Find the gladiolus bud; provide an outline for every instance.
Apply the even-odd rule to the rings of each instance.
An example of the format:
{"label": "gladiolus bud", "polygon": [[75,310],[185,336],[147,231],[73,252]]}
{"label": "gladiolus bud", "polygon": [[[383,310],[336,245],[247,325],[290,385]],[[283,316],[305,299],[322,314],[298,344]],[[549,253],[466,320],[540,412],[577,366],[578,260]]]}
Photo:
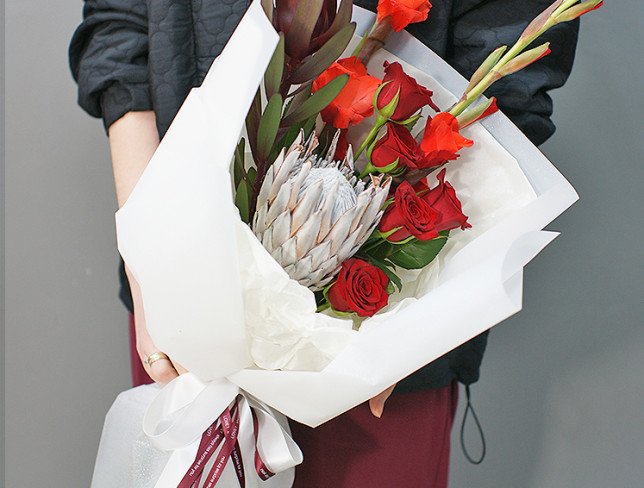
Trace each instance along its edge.
{"label": "gladiolus bud", "polygon": [[555,20],[557,23],[570,21],[575,19],[593,10],[595,10],[603,6],[603,0],[588,0],[572,7],[555,17]]}
{"label": "gladiolus bud", "polygon": [[548,27],[553,25],[552,15],[564,2],[564,0],[557,0],[551,5],[537,16],[526,28],[519,38],[518,42],[526,40],[530,42],[544,32]]}
{"label": "gladiolus bud", "polygon": [[458,116],[457,118],[459,129],[462,129],[498,111],[498,109],[495,96],[490,98],[490,99],[474,107],[467,110]]}
{"label": "gladiolus bud", "polygon": [[498,71],[501,76],[506,76],[514,73],[524,68],[550,53],[549,42],[547,42],[539,46],[523,53],[510,61],[498,70]]}

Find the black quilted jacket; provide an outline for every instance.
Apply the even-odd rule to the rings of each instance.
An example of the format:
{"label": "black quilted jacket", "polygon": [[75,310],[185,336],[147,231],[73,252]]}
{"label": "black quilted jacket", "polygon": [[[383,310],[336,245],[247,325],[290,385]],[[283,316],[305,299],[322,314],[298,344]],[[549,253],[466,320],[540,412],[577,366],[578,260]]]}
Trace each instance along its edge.
{"label": "black quilted jacket", "polygon": [[[128,111],[155,110],[159,132],[163,136],[191,87],[199,85],[213,60],[220,52],[247,8],[248,0],[85,0],[84,20],[73,36],[69,52],[72,72],[79,86],[79,103],[91,116],[102,117],[106,128]],[[529,21],[553,0],[432,0],[433,7],[426,22],[410,26],[410,32],[444,58],[464,76],[469,77],[488,53],[501,44],[512,44]],[[543,142],[555,131],[551,120],[552,102],[546,91],[563,85],[571,71],[579,23],[574,22],[555,27],[546,37],[552,41],[553,53],[525,70],[497,83],[487,95],[497,95],[500,107],[537,145]],[[454,378],[468,385],[476,381],[488,334],[483,334],[442,357],[401,383],[398,390],[447,386]],[[123,276],[122,298],[131,309],[131,299],[126,281]],[[375,10],[376,0],[354,0],[356,4]]]}

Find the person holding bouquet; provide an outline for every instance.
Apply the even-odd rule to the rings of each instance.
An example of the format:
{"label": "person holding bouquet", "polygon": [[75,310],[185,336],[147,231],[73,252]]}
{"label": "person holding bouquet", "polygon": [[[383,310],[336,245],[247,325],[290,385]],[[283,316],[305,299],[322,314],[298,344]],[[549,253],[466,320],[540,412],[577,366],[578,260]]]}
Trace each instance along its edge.
{"label": "person holding bouquet", "polygon": [[[70,46],[70,63],[79,87],[79,103],[91,116],[102,117],[109,136],[118,205],[122,207],[192,86],[198,86],[250,3],[240,0],[194,2],[186,0],[86,0],[83,22],[75,33]],[[293,424],[294,435],[307,459],[297,470],[295,487],[445,487],[447,482],[451,430],[457,404],[458,382],[469,385],[477,381],[487,338],[487,332],[457,348],[370,401],[315,429]],[[482,0],[379,0],[356,0],[354,4],[378,11],[379,18],[386,18],[394,30],[406,29],[441,56],[468,78],[494,47],[513,43],[531,19],[552,2],[548,0],[486,2]],[[502,93],[498,106],[538,145],[555,132],[550,118],[553,104],[546,91],[564,85],[572,67],[579,23],[572,22],[559,25],[548,33],[548,39],[556,39],[555,52],[528,68],[496,83],[486,94]],[[165,384],[181,373],[181,366],[156,348],[146,329],[139,287],[123,264],[121,276],[123,287],[121,296],[131,313],[132,365],[134,385],[154,381]],[[335,14],[336,1],[327,1],[324,9],[330,22]],[[299,0],[278,0],[286,11]]]}

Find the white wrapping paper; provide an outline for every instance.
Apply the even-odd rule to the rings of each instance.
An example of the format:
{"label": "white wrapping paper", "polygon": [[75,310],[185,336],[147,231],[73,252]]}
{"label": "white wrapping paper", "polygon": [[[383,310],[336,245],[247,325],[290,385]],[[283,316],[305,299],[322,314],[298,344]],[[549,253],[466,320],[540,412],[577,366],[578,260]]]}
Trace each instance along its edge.
{"label": "white wrapping paper", "polygon": [[[313,294],[288,278],[240,220],[232,203],[229,166],[247,111],[278,38],[256,1],[200,88],[192,90],[132,194],[117,216],[118,248],[140,284],[149,331],[158,346],[204,382],[223,377],[265,403],[300,422],[314,427],[361,403],[435,359],[520,310],[523,267],[557,235],[541,230],[578,198],[570,184],[503,114],[497,113],[465,134],[476,142],[458,161],[449,163],[447,179],[455,186],[474,229],[453,234],[438,261],[413,279],[405,298],[392,305],[388,311],[364,322],[357,332],[349,321],[315,313]],[[439,105],[446,108],[468,83],[453,69],[408,33],[394,34],[385,49],[405,63],[409,72],[434,91]],[[369,27],[373,15],[355,7],[354,16],[362,33]],[[393,56],[382,51],[372,62],[369,69],[377,75],[378,63]]]}

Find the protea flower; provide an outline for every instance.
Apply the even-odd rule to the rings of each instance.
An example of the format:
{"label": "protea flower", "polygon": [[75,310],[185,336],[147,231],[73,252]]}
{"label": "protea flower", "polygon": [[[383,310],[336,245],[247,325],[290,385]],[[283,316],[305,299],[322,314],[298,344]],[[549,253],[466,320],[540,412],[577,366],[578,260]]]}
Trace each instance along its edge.
{"label": "protea flower", "polygon": [[337,275],[343,262],[357,252],[377,226],[383,213],[382,209],[389,192],[391,177],[372,176],[368,183],[354,177],[353,156],[350,147],[344,160],[340,162],[333,160],[338,137],[337,133],[325,158],[313,154],[318,141],[314,134],[305,144],[301,133],[288,151],[283,151],[268,171],[258,196],[257,208],[252,227],[255,234],[272,256],[285,270],[291,278],[315,291],[323,288]]}

